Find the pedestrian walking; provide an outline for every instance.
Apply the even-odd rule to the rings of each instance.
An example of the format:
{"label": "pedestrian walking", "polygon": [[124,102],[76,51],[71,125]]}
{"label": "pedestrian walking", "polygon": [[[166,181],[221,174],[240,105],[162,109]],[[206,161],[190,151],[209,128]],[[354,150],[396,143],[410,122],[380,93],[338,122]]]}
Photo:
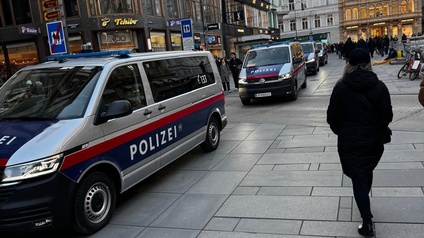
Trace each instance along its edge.
{"label": "pedestrian walking", "polygon": [[368,45],[368,49],[371,56],[373,59],[375,48],[375,43],[373,38],[369,37],[369,39],[367,43]]}
{"label": "pedestrian walking", "polygon": [[355,45],[351,39],[350,36],[345,43],[343,47],[343,56],[346,61],[347,64],[349,61],[350,53],[355,49]]}
{"label": "pedestrian walking", "polygon": [[240,69],[241,71],[242,61],[238,58],[237,58],[235,53],[233,51],[230,56],[231,58],[229,62],[229,64],[233,78],[236,91],[238,88],[238,84]]}
{"label": "pedestrian walking", "polygon": [[230,87],[230,83],[229,79],[230,73],[230,69],[227,63],[226,62],[225,58],[222,58],[221,61],[221,63],[219,67],[219,72],[221,77],[222,85],[223,83],[223,88],[225,92],[231,92]]}
{"label": "pedestrian walking", "polygon": [[378,79],[377,75],[372,71],[371,60],[369,52],[363,49],[356,49],[350,53],[349,63],[345,67],[343,76],[336,84],[331,95],[329,105],[327,111],[327,121],[331,129],[338,137],[338,152],[342,167],[343,173],[352,180],[354,198],[361,215],[363,222],[358,228],[358,233],[366,237],[375,235],[374,225],[372,221],[373,216],[371,212],[369,193],[372,187],[373,175],[373,170],[377,165],[384,151],[384,143],[387,143],[386,135],[390,138],[388,126],[393,119],[393,115],[389,91],[384,83]]}

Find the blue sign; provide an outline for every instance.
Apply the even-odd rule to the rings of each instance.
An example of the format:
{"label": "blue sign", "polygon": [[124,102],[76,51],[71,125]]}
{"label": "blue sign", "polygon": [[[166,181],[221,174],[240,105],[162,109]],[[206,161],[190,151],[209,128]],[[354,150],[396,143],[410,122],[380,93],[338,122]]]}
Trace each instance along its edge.
{"label": "blue sign", "polygon": [[207,39],[208,42],[212,42],[215,41],[215,37],[213,36],[208,36]]}
{"label": "blue sign", "polygon": [[191,19],[184,19],[180,21],[181,27],[181,33],[183,38],[186,38],[193,37],[193,33]]}
{"label": "blue sign", "polygon": [[52,55],[59,54],[67,53],[65,37],[64,36],[63,26],[62,21],[55,21],[57,22],[52,22],[46,23],[47,33],[49,44],[50,52]]}

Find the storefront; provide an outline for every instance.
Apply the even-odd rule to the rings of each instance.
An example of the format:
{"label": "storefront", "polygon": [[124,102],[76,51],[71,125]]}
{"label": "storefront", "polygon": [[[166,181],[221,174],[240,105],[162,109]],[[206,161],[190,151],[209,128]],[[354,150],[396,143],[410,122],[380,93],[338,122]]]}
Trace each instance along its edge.
{"label": "storefront", "polygon": [[152,51],[158,52],[162,51],[166,51],[166,44],[165,33],[163,32],[157,32],[151,31],[150,33],[151,45]]}
{"label": "storefront", "polygon": [[[0,55],[1,65],[1,72],[0,74],[2,78],[7,74],[7,66],[9,66],[10,71],[10,75],[12,75],[21,69],[29,65],[39,64],[38,57],[38,53],[36,45],[34,41],[30,41],[28,42],[17,43],[11,44],[6,44],[6,52],[2,52]],[[7,54],[8,62],[7,62],[5,53]]]}
{"label": "storefront", "polygon": [[117,50],[131,50],[135,48],[138,48],[136,44],[137,40],[136,32],[135,31],[127,30],[117,30],[113,31],[106,31],[98,32],[97,35],[97,39],[98,37],[100,51]]}

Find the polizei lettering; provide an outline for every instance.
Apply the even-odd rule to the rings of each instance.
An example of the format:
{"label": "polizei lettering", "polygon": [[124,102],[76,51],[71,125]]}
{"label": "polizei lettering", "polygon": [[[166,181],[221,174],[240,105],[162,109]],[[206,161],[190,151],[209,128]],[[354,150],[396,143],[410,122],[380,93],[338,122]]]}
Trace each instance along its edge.
{"label": "polizei lettering", "polygon": [[279,70],[276,68],[268,68],[264,69],[260,69],[252,70],[249,72],[252,74],[256,73],[269,72],[273,72]]}
{"label": "polizei lettering", "polygon": [[4,144],[7,145],[8,145],[13,142],[16,138],[16,136],[12,137],[14,136],[6,136],[8,135],[1,136],[0,134],[0,145]]}
{"label": "polizei lettering", "polygon": [[134,144],[130,145],[130,154],[131,160],[135,160],[134,159],[136,155],[140,155],[142,156],[146,154],[147,152],[152,151],[170,142],[178,137],[177,128],[177,126],[173,126],[159,132],[145,139],[142,139],[138,144]]}

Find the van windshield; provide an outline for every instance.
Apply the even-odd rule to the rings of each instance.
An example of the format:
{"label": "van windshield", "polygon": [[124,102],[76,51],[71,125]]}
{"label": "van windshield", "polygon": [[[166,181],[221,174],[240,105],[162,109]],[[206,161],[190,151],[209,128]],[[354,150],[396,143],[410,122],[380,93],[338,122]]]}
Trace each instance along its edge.
{"label": "van windshield", "polygon": [[302,49],[304,53],[310,53],[314,52],[313,45],[309,43],[307,44],[301,44]]}
{"label": "van windshield", "polygon": [[273,48],[268,48],[249,51],[246,57],[243,67],[255,67],[271,65],[276,65],[288,63],[290,62],[290,58],[289,49],[288,47],[275,47]]}
{"label": "van windshield", "polygon": [[317,45],[317,49],[320,50],[322,50],[323,49],[322,44],[315,44]]}
{"label": "van windshield", "polygon": [[67,67],[65,68],[51,68],[28,70],[20,71],[6,82],[0,90],[0,120],[54,120],[80,118],[84,115],[87,106],[101,71],[101,67]]}

